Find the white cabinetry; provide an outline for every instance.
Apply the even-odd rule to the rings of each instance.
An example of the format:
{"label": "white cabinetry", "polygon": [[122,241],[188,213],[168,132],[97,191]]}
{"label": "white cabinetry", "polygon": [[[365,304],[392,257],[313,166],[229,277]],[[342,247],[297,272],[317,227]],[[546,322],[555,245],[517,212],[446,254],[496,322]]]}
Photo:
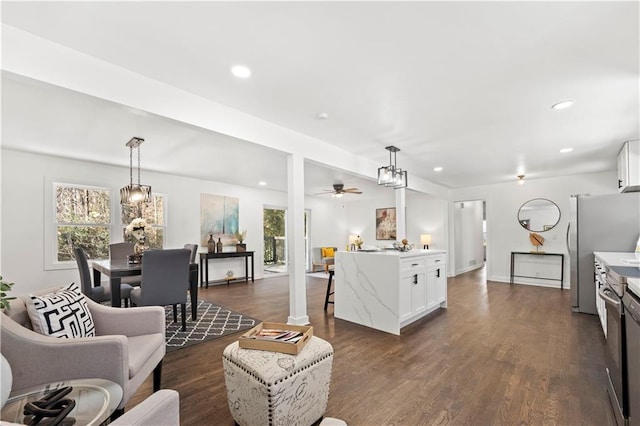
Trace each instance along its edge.
{"label": "white cabinetry", "polygon": [[400,317],[401,322],[405,321],[416,315],[420,314],[427,309],[427,275],[424,255],[415,257],[403,258],[400,262],[400,295],[399,299]]}
{"label": "white cabinetry", "polygon": [[618,166],[618,191],[623,192],[640,191],[640,140],[636,140],[634,141],[628,141],[623,144],[622,148],[618,154],[617,160]]}
{"label": "white cabinetry", "polygon": [[443,304],[442,307],[446,307],[447,292],[446,269],[446,255],[438,255],[436,256],[432,256],[427,259],[427,308],[431,308],[435,306]]}
{"label": "white cabinetry", "polygon": [[602,328],[606,339],[607,333],[607,325],[606,304],[604,300],[599,296],[599,292],[600,288],[606,284],[606,268],[602,261],[595,257],[594,268],[595,272],[594,277],[595,277],[596,307],[597,313],[599,317]]}

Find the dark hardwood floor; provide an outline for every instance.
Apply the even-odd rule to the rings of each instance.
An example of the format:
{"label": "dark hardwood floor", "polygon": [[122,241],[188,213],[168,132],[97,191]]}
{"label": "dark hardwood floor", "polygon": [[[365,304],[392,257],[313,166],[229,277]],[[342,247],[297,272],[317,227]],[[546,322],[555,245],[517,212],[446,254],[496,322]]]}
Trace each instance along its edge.
{"label": "dark hardwood floor", "polygon": [[[448,309],[438,311],[402,330],[402,336],[395,336],[333,318],[332,304],[326,313],[322,310],[326,288],[326,279],[307,277],[308,313],[316,335],[330,342],[335,352],[329,401],[326,415],[343,419],[350,425],[615,425],[605,389],[606,378],[604,338],[596,316],[572,313],[570,309],[570,291],[485,281],[484,268],[448,280]],[[238,339],[236,334],[167,354],[164,361],[163,386],[180,392],[182,425],[234,425],[228,409],[221,358],[224,347]],[[288,314],[288,277],[261,279],[254,283],[214,286],[200,292],[201,298],[266,321],[286,322]],[[129,409],[151,394],[150,378],[130,401]]]}

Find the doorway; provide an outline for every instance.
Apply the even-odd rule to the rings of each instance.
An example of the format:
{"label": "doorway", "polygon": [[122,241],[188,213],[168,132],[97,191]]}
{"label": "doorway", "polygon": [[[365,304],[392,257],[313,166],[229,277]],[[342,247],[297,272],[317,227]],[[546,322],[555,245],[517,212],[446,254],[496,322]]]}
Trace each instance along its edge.
{"label": "doorway", "polygon": [[287,212],[285,208],[268,207],[264,207],[263,212],[264,257],[264,270],[265,274],[288,274],[288,267],[286,228]]}
{"label": "doorway", "polygon": [[484,200],[472,200],[464,201],[454,202],[454,245],[455,249],[454,270],[455,275],[470,271],[484,266],[486,259],[486,247],[487,243],[486,204]]}

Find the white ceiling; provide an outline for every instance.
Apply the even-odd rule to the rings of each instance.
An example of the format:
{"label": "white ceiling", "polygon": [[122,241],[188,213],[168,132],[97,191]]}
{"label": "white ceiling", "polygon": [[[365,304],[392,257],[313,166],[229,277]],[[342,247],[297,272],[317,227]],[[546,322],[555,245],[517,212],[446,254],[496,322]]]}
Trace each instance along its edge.
{"label": "white ceiling", "polygon": [[[639,2],[109,2],[2,2],[2,22],[103,60],[340,147],[381,165],[389,162],[385,145],[399,146],[398,164],[413,175],[450,188],[505,182],[524,172],[528,179],[615,170],[615,155],[624,141],[640,137]],[[147,139],[142,148],[143,168],[252,186],[264,179],[275,189],[286,187],[285,154],[250,143],[64,89],[3,73],[3,146],[122,165],[129,164],[125,144],[134,135]],[[321,191],[337,181],[375,193],[377,185],[346,173],[308,164],[305,176],[307,194]],[[229,74],[231,64],[246,63],[253,71],[252,79],[238,80]],[[550,105],[566,99],[574,100],[574,107],[555,112]],[[325,111],[330,117],[320,122],[314,116]],[[575,148],[570,154],[558,153],[564,147]],[[445,168],[440,174],[433,171],[435,165]]]}

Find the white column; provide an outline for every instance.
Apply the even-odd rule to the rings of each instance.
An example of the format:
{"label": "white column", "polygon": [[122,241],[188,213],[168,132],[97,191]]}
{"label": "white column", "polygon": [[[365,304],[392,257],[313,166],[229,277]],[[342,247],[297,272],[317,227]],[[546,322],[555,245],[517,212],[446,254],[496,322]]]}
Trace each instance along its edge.
{"label": "white column", "polygon": [[304,227],[304,157],[298,153],[294,153],[287,156],[288,178],[288,199],[287,236],[288,256],[290,312],[287,323],[295,325],[309,325],[309,318],[307,314],[306,293],[305,260]]}
{"label": "white column", "polygon": [[400,188],[395,190],[396,206],[396,237],[397,241],[402,241],[402,239],[407,238],[406,233],[406,188]]}

